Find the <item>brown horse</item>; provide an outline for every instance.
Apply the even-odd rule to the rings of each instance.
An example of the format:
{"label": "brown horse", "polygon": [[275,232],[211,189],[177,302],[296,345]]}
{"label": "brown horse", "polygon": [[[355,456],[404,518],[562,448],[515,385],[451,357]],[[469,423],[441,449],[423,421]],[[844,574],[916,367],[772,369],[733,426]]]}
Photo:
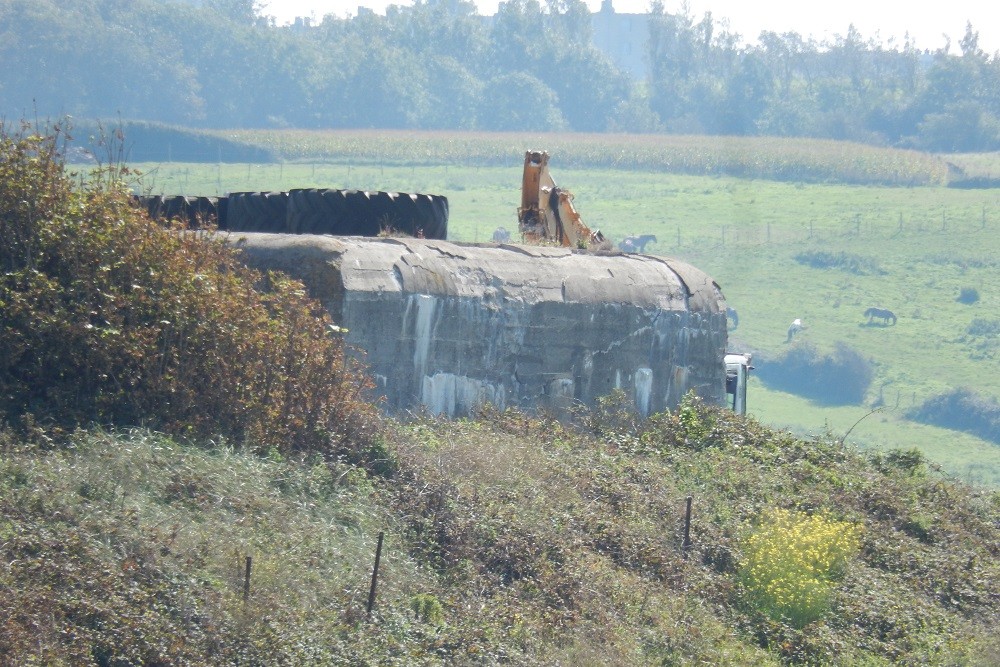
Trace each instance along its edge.
{"label": "brown horse", "polygon": [[863,314],[869,318],[869,324],[872,324],[874,319],[881,319],[884,326],[887,326],[891,319],[891,324],[895,325],[897,321],[897,317],[891,310],[875,307],[869,307]]}

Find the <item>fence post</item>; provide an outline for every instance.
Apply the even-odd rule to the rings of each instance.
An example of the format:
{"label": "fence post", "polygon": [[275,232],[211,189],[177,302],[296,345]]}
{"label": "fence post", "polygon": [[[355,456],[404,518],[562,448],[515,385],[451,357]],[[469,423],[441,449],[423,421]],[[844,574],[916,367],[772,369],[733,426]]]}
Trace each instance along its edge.
{"label": "fence post", "polygon": [[686,559],[687,555],[687,551],[691,548],[690,529],[692,510],[693,496],[688,496],[686,499],[686,509],[684,529],[684,537],[682,545],[682,549],[684,552]]}
{"label": "fence post", "polygon": [[384,535],[384,531],[379,531],[375,558],[367,607],[367,616],[370,619],[375,600],[377,581]]}
{"label": "fence post", "polygon": [[245,570],[243,592],[243,598],[244,602],[248,600],[250,590],[250,586],[252,562],[252,556],[246,556],[245,561]]}

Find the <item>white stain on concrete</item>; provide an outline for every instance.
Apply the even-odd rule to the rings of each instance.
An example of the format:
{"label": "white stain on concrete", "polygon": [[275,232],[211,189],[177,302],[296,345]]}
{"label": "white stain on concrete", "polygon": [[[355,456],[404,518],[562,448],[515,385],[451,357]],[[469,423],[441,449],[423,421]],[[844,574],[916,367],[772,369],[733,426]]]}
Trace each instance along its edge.
{"label": "white stain on concrete", "polygon": [[635,403],[642,416],[645,417],[649,415],[651,404],[651,395],[653,380],[653,372],[651,368],[641,367],[636,370],[634,377]]}
{"label": "white stain on concrete", "polygon": [[443,414],[452,417],[458,414],[468,414],[478,407],[490,403],[501,409],[505,408],[505,391],[503,387],[490,384],[474,378],[446,373],[436,373],[432,376],[424,376],[422,382],[421,403],[431,413],[437,415]]}

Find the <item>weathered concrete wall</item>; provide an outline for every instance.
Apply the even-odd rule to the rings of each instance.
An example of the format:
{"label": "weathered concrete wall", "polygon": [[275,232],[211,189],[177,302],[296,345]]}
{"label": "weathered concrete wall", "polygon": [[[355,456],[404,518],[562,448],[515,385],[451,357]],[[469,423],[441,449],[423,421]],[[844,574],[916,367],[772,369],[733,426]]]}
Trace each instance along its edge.
{"label": "weathered concrete wall", "polygon": [[366,359],[391,412],[424,407],[437,414],[462,415],[486,400],[498,406],[561,408],[575,401],[591,404],[617,386],[629,393],[643,416],[675,405],[690,388],[706,398],[722,402],[725,373],[723,360],[727,339],[725,304],[716,284],[702,271],[678,261],[640,255],[598,255],[569,249],[512,245],[469,245],[422,239],[372,238],[243,233],[229,235],[229,242],[243,249],[248,265],[280,270],[302,280],[347,332],[347,343],[367,352]]}

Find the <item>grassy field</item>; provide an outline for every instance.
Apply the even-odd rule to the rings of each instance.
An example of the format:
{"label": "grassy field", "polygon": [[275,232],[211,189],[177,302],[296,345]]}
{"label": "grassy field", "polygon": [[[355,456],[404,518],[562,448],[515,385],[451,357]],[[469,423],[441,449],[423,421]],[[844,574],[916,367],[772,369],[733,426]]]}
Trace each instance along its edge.
{"label": "grassy field", "polygon": [[[707,271],[720,284],[727,299],[740,313],[740,327],[731,334],[731,348],[753,351],[761,364],[786,350],[786,330],[792,319],[801,318],[807,328],[799,337],[825,352],[841,341],[873,360],[877,372],[865,407],[825,408],[755,384],[749,410],[765,423],[805,433],[833,430],[854,442],[879,447],[918,447],[954,474],[968,480],[1000,486],[1000,447],[977,438],[906,421],[903,413],[934,395],[951,388],[968,387],[985,396],[1000,398],[1000,375],[994,372],[1000,343],[996,336],[974,336],[968,330],[973,321],[1000,321],[1000,278],[997,233],[1000,228],[1000,190],[955,190],[938,184],[914,187],[783,181],[722,175],[699,176],[646,169],[562,167],[560,154],[553,150],[550,166],[557,183],[571,190],[584,221],[615,241],[634,233],[655,233],[659,242],[647,246],[647,252],[677,257]],[[338,159],[261,164],[162,163],[133,165],[144,174],[138,188],[151,193],[213,195],[236,191],[317,187],[435,193],[447,196],[450,204],[449,239],[464,242],[487,242],[498,226],[515,232],[522,164],[504,156],[505,166],[393,164],[391,159],[351,161],[341,154]],[[816,268],[797,259],[824,253],[848,257],[867,270]],[[870,305],[891,308],[899,318],[895,326],[872,326],[862,314]],[[963,289],[975,289],[980,299],[969,306],[956,300]],[[851,428],[879,399],[884,408]],[[543,136],[524,140],[531,148],[549,148]],[[989,169],[983,159],[967,158],[978,169]],[[562,134],[550,139],[556,146],[566,140]],[[962,155],[948,158],[962,165]]]}

